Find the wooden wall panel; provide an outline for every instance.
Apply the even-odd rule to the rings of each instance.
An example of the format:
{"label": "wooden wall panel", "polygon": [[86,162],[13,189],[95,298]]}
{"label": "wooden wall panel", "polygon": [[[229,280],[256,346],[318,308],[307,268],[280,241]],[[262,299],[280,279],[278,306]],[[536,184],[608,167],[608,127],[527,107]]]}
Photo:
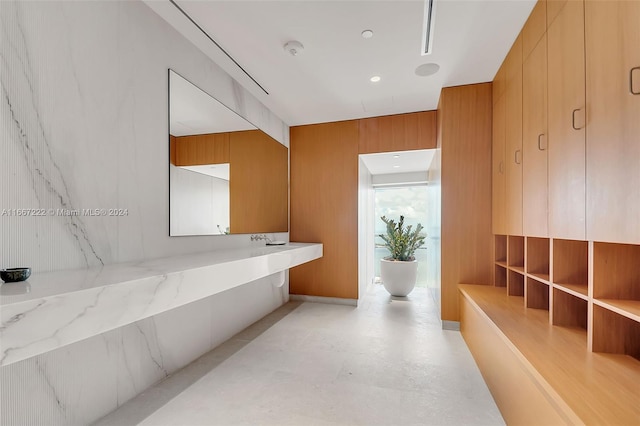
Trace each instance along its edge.
{"label": "wooden wall panel", "polygon": [[230,227],[231,233],[260,233],[267,229],[271,232],[288,232],[288,180],[287,171],[288,153],[287,148],[259,130],[231,132],[229,139],[230,145]]}
{"label": "wooden wall panel", "polygon": [[354,299],[358,298],[358,121],[339,122],[292,127],[290,141],[291,209],[290,240],[298,242],[319,242],[324,244],[323,258],[291,269],[290,274],[290,293],[295,294]]}
{"label": "wooden wall panel", "polygon": [[426,149],[432,149],[436,147],[436,111],[427,111],[412,113],[369,118],[359,120],[359,153],[362,154]]}
{"label": "wooden wall panel", "polygon": [[491,284],[493,266],[492,251],[493,246],[491,204],[492,187],[491,183],[492,101],[492,87],[490,83],[444,88],[440,100],[438,115],[441,124],[439,145],[442,150],[442,253],[442,320],[459,321],[458,295],[457,284],[462,283]]}
{"label": "wooden wall panel", "polygon": [[176,137],[176,166],[185,166],[215,164],[229,163],[229,133],[217,133],[213,134],[208,134],[188,136]]}
{"label": "wooden wall panel", "polygon": [[523,56],[525,60],[534,49],[544,33],[546,32],[547,26],[546,10],[547,6],[546,0],[538,0],[522,30]]}

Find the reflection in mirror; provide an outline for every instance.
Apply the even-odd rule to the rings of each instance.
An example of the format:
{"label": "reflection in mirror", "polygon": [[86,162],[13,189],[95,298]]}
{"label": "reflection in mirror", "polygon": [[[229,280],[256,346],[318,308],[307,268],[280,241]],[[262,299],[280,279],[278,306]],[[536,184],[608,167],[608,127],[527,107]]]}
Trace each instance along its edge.
{"label": "reflection in mirror", "polygon": [[206,93],[173,71],[169,69],[170,159],[170,236],[288,232],[288,149]]}

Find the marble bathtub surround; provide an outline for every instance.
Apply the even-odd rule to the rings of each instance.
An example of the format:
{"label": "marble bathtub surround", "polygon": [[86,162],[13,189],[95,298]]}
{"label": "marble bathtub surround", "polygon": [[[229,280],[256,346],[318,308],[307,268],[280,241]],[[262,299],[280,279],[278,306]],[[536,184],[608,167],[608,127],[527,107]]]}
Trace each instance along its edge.
{"label": "marble bathtub surround", "polygon": [[0,337],[2,343],[0,365],[4,366],[132,323],[262,278],[272,276],[272,284],[280,288],[285,282],[284,271],[322,256],[322,244],[291,243],[284,246],[254,247],[181,256],[121,265],[111,265],[100,268],[35,274],[30,280],[31,292],[15,295],[0,294],[1,318]]}

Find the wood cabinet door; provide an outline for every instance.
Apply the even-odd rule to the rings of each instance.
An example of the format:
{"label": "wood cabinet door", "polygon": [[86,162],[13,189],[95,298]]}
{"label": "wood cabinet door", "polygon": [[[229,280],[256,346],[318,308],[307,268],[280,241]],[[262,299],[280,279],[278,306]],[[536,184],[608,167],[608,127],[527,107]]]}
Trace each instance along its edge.
{"label": "wood cabinet door", "polygon": [[508,231],[508,235],[522,235],[522,164],[523,160],[522,145],[522,44],[521,37],[518,37],[506,59],[507,63],[507,77],[505,93],[506,111],[505,115],[506,131],[506,196]]}
{"label": "wood cabinet door", "polygon": [[584,57],[584,3],[580,1],[567,1],[547,31],[548,51],[548,123],[549,235],[556,238],[583,240],[586,238],[585,210],[586,206],[585,145],[585,80]]}
{"label": "wood cabinet door", "polygon": [[548,237],[548,223],[547,140],[547,57],[546,34],[541,39],[523,65],[523,210],[523,231],[526,236]]}
{"label": "wood cabinet door", "polygon": [[505,96],[500,96],[495,103],[493,111],[492,140],[492,230],[494,235],[505,235],[508,233],[506,215],[506,172],[505,157],[506,103]]}
{"label": "wood cabinet door", "polygon": [[588,0],[585,5],[586,39],[587,111],[587,237],[591,240],[640,244],[640,1],[596,1]]}

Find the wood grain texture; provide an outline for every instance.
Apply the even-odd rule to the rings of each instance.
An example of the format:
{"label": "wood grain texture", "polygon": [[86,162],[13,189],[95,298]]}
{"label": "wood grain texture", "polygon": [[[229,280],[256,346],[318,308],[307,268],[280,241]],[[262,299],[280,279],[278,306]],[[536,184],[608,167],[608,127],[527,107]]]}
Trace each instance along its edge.
{"label": "wood grain texture", "polygon": [[230,149],[230,233],[259,233],[268,230],[272,232],[288,232],[288,152],[287,148],[259,130],[250,130],[229,133]]}
{"label": "wood grain texture", "polygon": [[547,60],[546,35],[543,35],[540,41],[523,64],[523,208],[523,234],[529,236],[548,237],[548,153],[546,141],[548,136],[547,125]]}
{"label": "wood grain texture", "polygon": [[593,297],[605,299],[618,299],[635,300],[640,301],[640,245],[631,245],[600,243],[596,242],[594,245],[593,285],[594,285]]}
{"label": "wood grain texture", "polygon": [[492,84],[492,99],[494,106],[498,101],[504,94],[506,86],[506,65],[504,61],[503,61],[494,78]]}
{"label": "wood grain texture", "polygon": [[527,308],[546,310],[549,311],[550,290],[550,286],[530,278],[526,278],[526,284],[525,303]]}
{"label": "wood grain texture", "polygon": [[[515,296],[524,297],[525,293],[524,284],[524,274],[511,270],[509,270],[508,273],[507,288],[507,292],[509,296]],[[520,300],[523,301],[523,299]]]}
{"label": "wood grain texture", "polygon": [[[465,310],[462,317],[461,329],[466,341],[469,328],[480,327],[483,312],[485,325],[492,328],[494,334],[501,332],[522,356],[521,360],[530,374],[548,394],[547,400],[565,409],[560,411],[566,415],[563,421],[544,421],[536,411],[522,417],[520,421],[505,419],[510,424],[579,424],[636,425],[640,416],[640,362],[629,356],[587,352],[586,333],[583,329],[572,327],[556,327],[549,324],[547,311],[527,309],[516,298],[508,297],[504,291],[495,287],[477,286],[460,286],[463,294],[470,298],[482,312],[475,317],[468,317]],[[504,356],[494,356],[486,364],[478,362],[483,375],[487,377],[486,369],[493,369],[494,373],[508,377],[511,370],[504,370]],[[496,346],[496,340],[490,340],[483,335],[473,344],[468,344],[476,360],[477,346],[482,345],[485,351]],[[506,392],[510,397],[507,404],[518,404],[521,395],[519,386],[528,380],[516,380],[517,391]],[[486,380],[495,397],[492,380]],[[601,333],[608,333],[609,325]],[[594,323],[605,323],[595,318]],[[500,399],[495,398],[501,408]]]}
{"label": "wood grain texture", "polygon": [[506,97],[502,96],[498,101],[494,103],[492,118],[492,230],[494,234],[507,234],[509,230],[507,220],[507,205],[506,190],[507,186],[506,165]]}
{"label": "wood grain texture", "polygon": [[493,237],[491,233],[491,163],[492,89],[490,83],[446,88],[441,93],[438,115],[441,124],[438,144],[441,148],[442,160],[442,214],[441,245],[442,249],[441,304],[442,320],[459,321],[457,284],[463,282],[489,285],[492,281],[493,267]]}
{"label": "wood grain texture", "polygon": [[516,425],[558,425],[571,423],[567,421],[576,417],[566,405],[561,403],[559,408],[554,398],[549,396],[544,387],[540,386],[538,377],[531,374],[533,368],[512,344],[486,315],[474,305],[470,299],[461,294],[461,332],[506,423]]}
{"label": "wood grain texture", "polygon": [[588,243],[585,241],[581,241],[554,239],[552,243],[553,245],[553,282],[559,284],[574,284],[587,285],[588,281]]}
{"label": "wood grain texture", "polygon": [[290,149],[291,183],[291,221],[290,240],[301,242],[319,242],[324,244],[323,258],[290,270],[290,293],[295,294],[354,299],[358,297],[358,122],[353,121],[291,127]]}
{"label": "wood grain texture", "polygon": [[[588,119],[587,134],[587,236],[589,240],[640,244],[640,95],[631,95],[630,90],[630,80],[631,68],[640,67],[640,1],[596,1],[590,0],[585,2],[586,40],[586,62]],[[640,92],[640,69],[634,72],[635,91]]]}
{"label": "wood grain texture", "polygon": [[359,154],[415,150],[436,148],[436,111],[419,112],[369,118],[358,120],[359,132]]}
{"label": "wood grain texture", "polygon": [[541,238],[527,237],[526,240],[526,272],[538,275],[549,275],[550,267],[550,240],[546,238]]}
{"label": "wood grain texture", "polygon": [[522,144],[522,38],[520,35],[514,43],[506,59],[507,65],[507,78],[505,94],[506,100],[506,158],[506,198],[508,231],[509,235],[522,235],[522,220],[523,216],[522,195],[522,165],[523,159]]}
{"label": "wood grain texture", "polygon": [[527,20],[522,30],[523,58],[526,60],[529,55],[534,49],[546,31],[547,27],[547,18],[546,14],[547,0],[538,0]]}
{"label": "wood grain texture", "polygon": [[568,1],[547,31],[548,49],[548,116],[549,206],[549,235],[558,238],[581,240],[586,239],[586,175],[585,162],[586,158],[584,118],[585,100],[584,6],[582,2]]}
{"label": "wood grain texture", "polygon": [[[546,0],[547,5],[546,6],[547,14],[546,12],[547,18],[547,29],[551,25],[560,12],[567,2],[569,0]],[[583,0],[570,0],[573,1],[585,1]]]}
{"label": "wood grain texture", "polygon": [[510,235],[508,238],[508,266],[514,266],[525,267],[524,259],[525,261],[525,241],[524,237]]}
{"label": "wood grain texture", "polygon": [[593,351],[600,352],[629,355],[640,361],[640,323],[610,311],[597,305],[594,305],[594,316]]}
{"label": "wood grain texture", "polygon": [[577,327],[587,331],[588,307],[588,302],[582,299],[569,294],[557,288],[553,288],[553,324],[555,325],[569,327]]}
{"label": "wood grain texture", "polygon": [[213,134],[208,134],[176,137],[176,166],[186,166],[229,163],[230,153],[229,143],[230,133],[217,133]]}

